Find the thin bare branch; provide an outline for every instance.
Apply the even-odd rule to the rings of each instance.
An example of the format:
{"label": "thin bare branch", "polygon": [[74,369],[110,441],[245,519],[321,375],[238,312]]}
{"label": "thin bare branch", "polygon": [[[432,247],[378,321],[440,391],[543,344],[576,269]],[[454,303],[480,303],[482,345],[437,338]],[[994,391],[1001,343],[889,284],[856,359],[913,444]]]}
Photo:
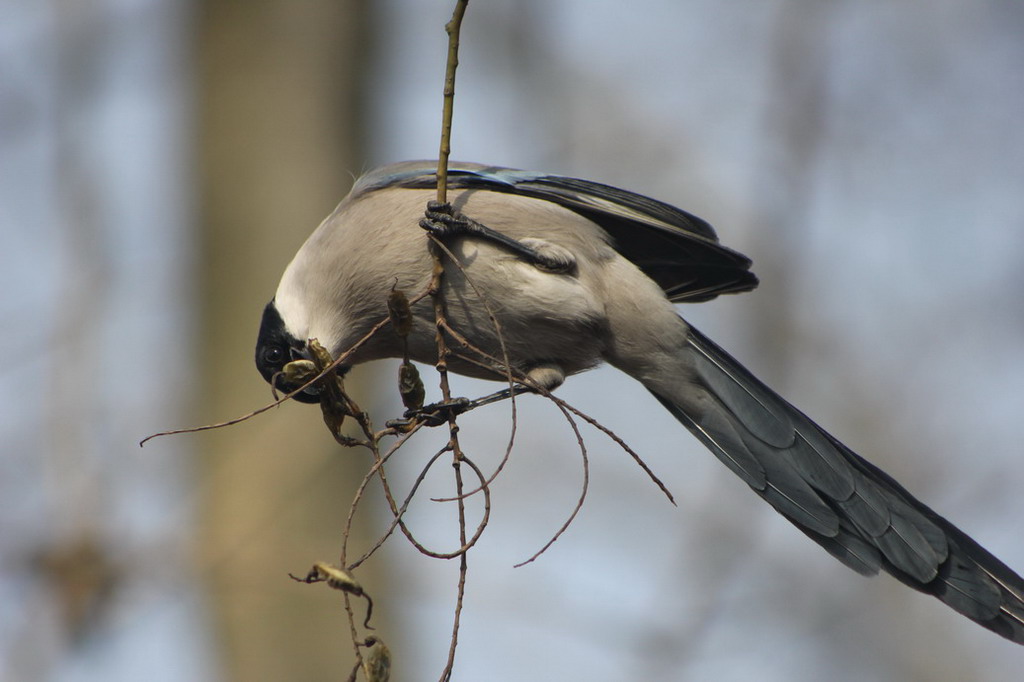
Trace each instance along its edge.
{"label": "thin bare branch", "polygon": [[451,20],[446,24],[445,29],[448,36],[448,47],[447,62],[443,93],[443,106],[442,125],[437,172],[437,201],[443,203],[447,202],[447,166],[451,148],[451,130],[454,106],[455,82],[455,77],[458,64],[458,53],[462,20],[468,4],[468,0],[457,0]]}
{"label": "thin bare branch", "polygon": [[[433,457],[424,468],[414,485],[412,490],[401,507],[397,506],[383,472],[383,464],[420,429],[422,425],[416,425],[412,430],[401,436],[382,457],[379,453],[379,449],[374,447],[375,462],[367,472],[358,487],[352,502],[350,506],[343,535],[340,563],[347,566],[348,571],[353,570],[371,556],[386,540],[391,534],[404,513],[420,483],[433,463],[445,451],[443,450]],[[394,520],[391,526],[365,554],[352,564],[347,564],[347,549],[355,514],[367,486],[378,472],[381,472],[381,478],[387,500],[393,514]]]}
{"label": "thin bare branch", "polygon": [[[460,33],[462,20],[468,5],[468,0],[457,0],[451,20],[445,26],[449,41],[443,100],[443,114],[437,173],[437,201],[447,203],[447,165],[450,154],[451,129]],[[434,260],[434,274],[432,281],[435,316],[437,323],[436,336],[438,351],[437,369],[439,374],[443,401],[450,402],[451,397],[447,374],[447,350],[441,325],[445,316],[443,300],[440,294],[444,269],[438,240],[432,238],[428,243]],[[455,475],[461,546],[466,546],[465,510],[460,462],[462,455],[455,416],[452,412],[449,416],[450,446],[453,453],[453,465]],[[452,635],[448,657],[440,679],[444,682],[450,679],[454,664],[467,570],[467,557],[464,550],[460,557],[460,571]]]}
{"label": "thin bare branch", "polygon": [[[492,306],[483,291],[477,287],[471,276],[467,273],[458,258],[438,239],[431,237],[431,243],[447,257],[450,263],[459,270],[487,313],[488,320],[495,332],[502,358],[499,364],[502,370],[495,373],[504,375],[510,389],[514,389],[515,381],[502,328]],[[496,469],[484,482],[481,486],[465,494],[465,496],[474,495],[491,483],[504,468],[510,457],[514,444],[518,424],[516,399],[513,391],[510,397],[510,432],[505,451]],[[484,357],[490,357],[477,349],[463,336],[447,323],[447,319],[443,317],[437,321],[440,331],[447,333],[462,346],[477,351]],[[456,498],[439,498],[438,501],[447,501]],[[446,347],[450,354],[450,349]]]}
{"label": "thin bare branch", "polygon": [[662,492],[672,504],[676,504],[673,496],[666,486],[640,456],[620,437],[613,431],[592,417],[541,387],[532,384],[526,376],[512,371],[508,364],[488,354],[471,343],[452,328],[446,326],[446,331],[457,339],[460,345],[472,352],[475,356],[455,354],[459,360],[493,371],[497,374],[508,376],[510,382],[518,383],[528,386],[534,391],[580,417],[589,424],[603,433],[634,459],[634,460]]}
{"label": "thin bare branch", "polygon": [[577,502],[569,516],[563,524],[543,547],[525,561],[515,564],[516,569],[534,561],[559,539],[572,523],[582,508],[589,488],[589,461],[584,440],[573,418],[563,406],[559,405],[560,409],[570,425],[577,439],[582,459],[583,469],[583,479],[581,492]]}
{"label": "thin bare branch", "polygon": [[545,396],[561,407],[575,414],[610,438],[622,449],[627,452],[662,492],[673,505],[677,504],[673,496],[667,487],[639,455],[623,440],[613,431],[594,418],[581,411],[565,401],[548,392]]}

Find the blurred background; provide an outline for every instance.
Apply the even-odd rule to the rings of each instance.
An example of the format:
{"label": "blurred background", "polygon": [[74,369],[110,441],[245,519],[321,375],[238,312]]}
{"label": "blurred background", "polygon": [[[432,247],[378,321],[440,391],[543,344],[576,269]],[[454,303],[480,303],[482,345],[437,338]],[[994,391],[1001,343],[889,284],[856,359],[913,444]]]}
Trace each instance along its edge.
{"label": "blurred background", "polygon": [[[347,677],[353,658],[338,596],[287,578],[338,554],[344,519],[368,457],[335,446],[314,409],[291,403],[231,429],[137,442],[153,432],[238,417],[271,398],[251,359],[260,314],[288,260],[361,172],[383,162],[436,156],[448,0],[1,0],[0,5],[0,218],[5,364],[0,374],[0,680],[327,680]],[[452,157],[576,175],[633,189],[688,209],[715,224],[724,243],[751,255],[763,284],[756,292],[683,309],[683,314],[852,448],[874,461],[1018,571],[1024,570],[1021,416],[1024,411],[1024,274],[1024,4],[1010,0],[858,1],[720,0],[475,0],[464,22]],[[887,577],[864,579],[840,565],[757,499],[632,381],[604,368],[570,380],[558,393],[613,429],[638,451],[677,496],[674,508],[615,444],[587,429],[592,482],[586,505],[571,529],[537,562],[515,569],[555,533],[578,498],[582,471],[573,433],[545,400],[521,399],[516,452],[493,489],[491,525],[472,554],[455,680],[1003,680],[1018,677],[1023,651]],[[398,536],[356,574],[375,597],[375,626],[394,654],[394,680],[436,680],[447,654],[458,565],[422,557]],[[412,509],[415,530],[438,550],[458,546],[451,506],[426,501],[452,492],[448,466],[440,466]],[[495,405],[461,420],[465,448],[486,468],[499,461],[508,435],[509,408]],[[356,369],[348,387],[379,423],[398,413],[393,362]],[[396,487],[408,486],[445,434],[429,434],[402,452],[390,470]],[[352,552],[361,553],[387,525],[387,509],[375,491],[362,506]],[[492,386],[458,379],[456,392],[475,396]]]}

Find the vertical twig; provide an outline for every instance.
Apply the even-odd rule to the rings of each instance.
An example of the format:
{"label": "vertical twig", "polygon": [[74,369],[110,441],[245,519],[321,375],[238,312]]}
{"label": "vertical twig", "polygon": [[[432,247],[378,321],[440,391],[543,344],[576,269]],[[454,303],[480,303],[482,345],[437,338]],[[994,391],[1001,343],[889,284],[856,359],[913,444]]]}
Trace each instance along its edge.
{"label": "vertical twig", "polygon": [[[455,87],[455,77],[458,61],[459,38],[462,20],[469,0],[457,0],[452,17],[445,27],[448,38],[448,50],[443,97],[442,127],[437,172],[437,201],[447,203],[447,167],[451,146],[451,132]],[[434,261],[432,285],[436,326],[435,336],[438,350],[437,370],[439,374],[443,401],[450,402],[451,398],[447,369],[448,348],[444,337],[445,315],[441,289],[444,267],[442,257],[431,236],[431,251]],[[461,471],[462,453],[458,438],[458,427],[453,411],[448,418],[450,437],[448,448],[453,452],[453,467],[455,476],[460,535],[460,546],[465,547],[466,543],[465,508],[463,483]],[[467,572],[467,551],[462,551],[459,556],[460,568],[451,642],[447,662],[440,678],[441,682],[450,680],[454,664]]]}
{"label": "vertical twig", "polygon": [[[448,376],[447,363],[449,352],[443,330],[446,325],[443,299],[441,295],[441,282],[444,272],[442,257],[437,248],[431,248],[434,259],[433,285],[435,293],[434,298],[434,306],[436,325],[435,337],[438,350],[438,359],[436,364],[443,402],[450,403],[452,398]],[[460,546],[465,547],[466,538],[464,488],[461,472],[462,453],[458,436],[459,429],[454,411],[448,415],[448,421],[450,438],[447,447],[453,454],[453,467],[456,485],[456,500],[458,511],[460,539]],[[459,556],[460,567],[457,594],[449,653],[446,665],[440,677],[441,682],[450,680],[455,658],[468,563],[466,551],[460,551]]]}
{"label": "vertical twig", "polygon": [[458,63],[459,36],[463,17],[469,0],[458,0],[451,19],[446,25],[445,29],[448,36],[448,52],[443,94],[443,103],[442,126],[437,172],[437,201],[443,203],[447,202],[447,166],[451,148],[450,144],[455,86],[455,76]]}

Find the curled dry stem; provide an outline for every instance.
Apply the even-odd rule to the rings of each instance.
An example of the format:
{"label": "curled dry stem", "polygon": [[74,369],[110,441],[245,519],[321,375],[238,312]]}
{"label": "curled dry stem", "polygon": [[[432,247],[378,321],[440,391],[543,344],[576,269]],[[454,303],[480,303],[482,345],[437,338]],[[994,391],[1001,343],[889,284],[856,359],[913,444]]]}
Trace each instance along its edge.
{"label": "curled dry stem", "polygon": [[401,507],[397,506],[383,469],[383,465],[420,429],[422,425],[415,425],[413,429],[401,435],[382,457],[379,453],[379,448],[374,448],[375,461],[360,483],[350,506],[343,535],[340,561],[343,566],[347,564],[348,541],[351,536],[352,526],[357,509],[370,482],[378,473],[390,508],[395,520],[389,528],[365,554],[356,561],[347,565],[349,571],[353,570],[365,561],[384,543],[394,530],[395,525],[404,513],[420,482],[433,462],[427,464],[406,500]]}
{"label": "curled dry stem", "polygon": [[[496,373],[503,375],[511,392],[517,382],[509,357],[502,328],[492,306],[484,293],[475,283],[456,256],[439,240],[431,235],[431,244],[447,257],[449,262],[460,271],[487,313],[489,323],[495,331],[501,353],[501,360],[497,361],[500,368]],[[481,485],[467,493],[460,493],[463,499],[468,496],[476,494],[487,487],[503,470],[510,458],[514,445],[518,422],[516,398],[513,390],[510,399],[510,430],[508,440],[502,457],[493,473],[485,479]],[[491,357],[478,349],[448,323],[446,318],[443,314],[437,318],[438,332],[450,335],[461,347],[471,349],[482,357]],[[438,501],[452,501],[460,498],[434,498]],[[451,354],[451,350],[445,346],[446,354]],[[435,253],[435,257],[440,261],[439,255]],[[455,357],[464,358],[460,353]]]}

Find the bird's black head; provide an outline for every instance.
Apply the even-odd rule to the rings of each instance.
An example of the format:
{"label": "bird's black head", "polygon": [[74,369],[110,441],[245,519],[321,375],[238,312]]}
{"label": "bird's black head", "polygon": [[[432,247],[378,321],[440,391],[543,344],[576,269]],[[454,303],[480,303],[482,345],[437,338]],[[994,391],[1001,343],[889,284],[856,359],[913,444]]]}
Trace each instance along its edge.
{"label": "bird's black head", "polygon": [[[255,360],[257,368],[265,380],[283,393],[290,393],[301,386],[288,383],[281,372],[285,365],[294,360],[308,358],[305,342],[298,339],[288,332],[273,299],[264,309],[256,347]],[[295,400],[306,403],[318,403],[320,399],[319,390],[312,387],[294,396]]]}

